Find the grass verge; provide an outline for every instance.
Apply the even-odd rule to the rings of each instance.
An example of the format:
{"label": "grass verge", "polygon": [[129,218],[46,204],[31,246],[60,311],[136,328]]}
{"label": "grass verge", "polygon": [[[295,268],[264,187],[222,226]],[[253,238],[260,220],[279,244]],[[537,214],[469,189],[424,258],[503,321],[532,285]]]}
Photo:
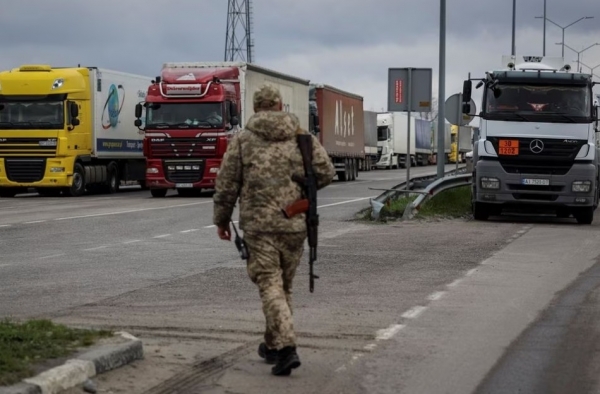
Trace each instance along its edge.
{"label": "grass verge", "polygon": [[[418,212],[414,219],[435,218],[465,218],[471,216],[471,193],[470,186],[462,186],[462,187],[450,189],[440,193],[427,201]],[[409,204],[416,199],[416,196],[404,196],[391,201],[380,210],[379,221],[385,222],[402,218],[404,211]],[[370,220],[371,208],[367,211],[361,211],[359,214],[359,219],[366,220]]]}
{"label": "grass verge", "polygon": [[56,324],[48,320],[32,320],[21,323],[7,319],[0,321],[0,386],[5,386],[17,383],[23,379],[30,377],[35,374],[33,366],[44,361],[70,355],[82,347],[87,347],[93,344],[100,338],[113,336],[111,332],[68,328],[64,325]]}

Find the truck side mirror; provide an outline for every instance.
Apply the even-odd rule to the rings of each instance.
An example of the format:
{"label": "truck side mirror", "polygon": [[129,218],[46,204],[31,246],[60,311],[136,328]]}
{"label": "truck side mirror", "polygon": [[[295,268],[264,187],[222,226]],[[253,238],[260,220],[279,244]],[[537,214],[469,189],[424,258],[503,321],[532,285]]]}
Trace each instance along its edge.
{"label": "truck side mirror", "polygon": [[239,120],[237,116],[232,116],[230,120],[230,124],[233,126],[235,126],[239,125]]}
{"label": "truck side mirror", "polygon": [[468,80],[463,81],[463,87],[462,98],[463,102],[469,103],[471,101],[472,91],[472,81]]}
{"label": "truck side mirror", "polygon": [[232,118],[237,117],[239,116],[237,106],[235,102],[230,102],[230,114]]}
{"label": "truck side mirror", "polygon": [[70,117],[74,119],[78,117],[78,107],[77,103],[73,102],[69,102]]}
{"label": "truck side mirror", "polygon": [[139,128],[140,126],[141,128],[142,123],[141,119],[137,118],[139,119],[137,119],[134,121],[134,125]]}
{"label": "truck side mirror", "polygon": [[138,103],[135,107],[135,117],[139,119],[142,115],[142,105]]}

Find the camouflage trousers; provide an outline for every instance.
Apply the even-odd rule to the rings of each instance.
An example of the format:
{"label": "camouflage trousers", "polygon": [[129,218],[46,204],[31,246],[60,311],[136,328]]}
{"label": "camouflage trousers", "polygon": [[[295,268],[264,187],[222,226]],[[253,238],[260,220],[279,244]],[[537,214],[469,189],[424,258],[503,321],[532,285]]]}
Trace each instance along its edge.
{"label": "camouflage trousers", "polygon": [[271,349],[280,349],[287,346],[295,346],[296,340],[293,326],[291,297],[292,293],[292,284],[297,267],[302,256],[306,233],[293,233],[275,234],[244,232],[244,239],[248,247],[249,255],[247,269],[250,279],[257,285],[262,303],[263,311],[266,321],[266,328],[264,337],[267,347]]}

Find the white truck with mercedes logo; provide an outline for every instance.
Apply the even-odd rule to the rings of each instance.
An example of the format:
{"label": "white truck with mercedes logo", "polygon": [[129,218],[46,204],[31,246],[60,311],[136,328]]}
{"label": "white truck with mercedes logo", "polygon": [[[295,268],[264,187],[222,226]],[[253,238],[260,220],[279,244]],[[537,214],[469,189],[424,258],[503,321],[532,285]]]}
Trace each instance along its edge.
{"label": "white truck with mercedes logo", "polygon": [[473,80],[480,81],[476,88],[484,86],[480,119],[480,131],[473,147],[472,209],[475,220],[485,220],[494,215],[500,215],[505,208],[516,208],[528,213],[552,211],[559,217],[568,217],[572,215],[580,224],[591,224],[599,201],[599,164],[597,140],[599,110],[594,98],[592,75],[578,72],[571,72],[571,67],[561,58],[503,56],[503,69],[486,72],[484,78],[469,78],[463,85],[463,113],[472,114],[470,106]]}

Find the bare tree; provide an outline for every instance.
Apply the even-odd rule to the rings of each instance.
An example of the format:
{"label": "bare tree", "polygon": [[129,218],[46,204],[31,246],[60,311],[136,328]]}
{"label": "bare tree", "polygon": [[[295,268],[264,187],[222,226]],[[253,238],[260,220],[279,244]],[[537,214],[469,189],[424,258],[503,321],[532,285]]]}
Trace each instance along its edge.
{"label": "bare tree", "polygon": [[431,108],[431,112],[420,112],[420,115],[421,119],[429,120],[430,121],[434,121],[437,119],[438,115],[438,105],[437,103],[438,101],[436,97],[432,97]]}

